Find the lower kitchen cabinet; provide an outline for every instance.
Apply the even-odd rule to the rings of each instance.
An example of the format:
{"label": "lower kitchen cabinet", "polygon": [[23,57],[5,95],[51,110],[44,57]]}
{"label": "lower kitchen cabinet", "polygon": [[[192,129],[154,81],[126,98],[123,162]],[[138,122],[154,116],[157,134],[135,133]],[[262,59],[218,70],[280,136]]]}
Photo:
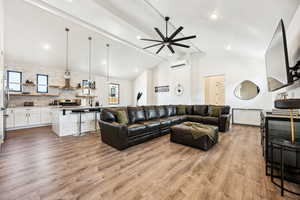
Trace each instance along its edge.
{"label": "lower kitchen cabinet", "polygon": [[6,123],[6,129],[11,130],[16,129],[29,128],[37,126],[45,126],[50,124],[51,122],[51,108],[49,107],[35,107],[29,108],[23,107],[19,107],[17,108],[10,108],[7,110]]}
{"label": "lower kitchen cabinet", "polygon": [[14,111],[13,109],[7,109],[5,115],[5,125],[6,129],[13,128],[15,126]]}

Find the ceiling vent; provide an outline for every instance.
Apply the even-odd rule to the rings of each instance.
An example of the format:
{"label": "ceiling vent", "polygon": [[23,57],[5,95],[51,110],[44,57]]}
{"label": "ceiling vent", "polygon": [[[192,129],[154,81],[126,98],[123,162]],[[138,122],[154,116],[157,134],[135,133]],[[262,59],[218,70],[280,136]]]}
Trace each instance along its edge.
{"label": "ceiling vent", "polygon": [[173,69],[181,68],[187,65],[187,61],[185,60],[179,60],[181,61],[177,61],[173,63],[172,64],[170,68]]}

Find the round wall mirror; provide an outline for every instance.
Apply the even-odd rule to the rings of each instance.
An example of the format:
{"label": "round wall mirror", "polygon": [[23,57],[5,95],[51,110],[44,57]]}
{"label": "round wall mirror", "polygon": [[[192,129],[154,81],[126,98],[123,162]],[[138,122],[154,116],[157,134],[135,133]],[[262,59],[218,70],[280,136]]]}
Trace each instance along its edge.
{"label": "round wall mirror", "polygon": [[260,89],[256,84],[251,81],[247,80],[245,80],[236,87],[234,93],[236,97],[242,100],[249,100],[254,98],[259,94],[260,90]]}

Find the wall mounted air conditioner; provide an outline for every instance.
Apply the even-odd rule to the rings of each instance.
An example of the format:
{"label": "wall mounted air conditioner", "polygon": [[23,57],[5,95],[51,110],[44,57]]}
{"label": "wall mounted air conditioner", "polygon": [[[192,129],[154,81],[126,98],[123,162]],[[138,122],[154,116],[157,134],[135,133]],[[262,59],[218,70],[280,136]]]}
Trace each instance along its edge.
{"label": "wall mounted air conditioner", "polygon": [[181,68],[187,65],[187,60],[181,60],[177,61],[171,64],[170,68],[173,69]]}

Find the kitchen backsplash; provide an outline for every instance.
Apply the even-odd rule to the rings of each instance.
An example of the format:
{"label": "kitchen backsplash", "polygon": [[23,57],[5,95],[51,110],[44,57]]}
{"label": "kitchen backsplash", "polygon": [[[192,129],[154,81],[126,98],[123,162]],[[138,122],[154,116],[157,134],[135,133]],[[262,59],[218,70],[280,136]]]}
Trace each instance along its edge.
{"label": "kitchen backsplash", "polygon": [[[59,97],[47,97],[39,96],[41,97],[23,96],[10,96],[9,107],[23,106],[25,101],[30,101],[34,102],[34,105],[39,106],[45,106],[57,99],[77,99],[76,95],[81,95],[81,90],[69,91],[71,90],[63,90],[55,88],[49,88],[48,94],[59,95]],[[48,75],[48,79],[49,85],[55,85],[64,86],[65,82],[64,77],[64,70],[52,70],[50,71],[42,67],[30,67],[30,69],[25,67],[15,66],[10,65],[6,70],[11,70],[18,71],[22,72],[22,80],[24,84],[28,80],[32,80],[36,85],[36,73]],[[88,76],[88,73],[72,72],[71,75],[71,86],[76,87],[82,80],[86,80]],[[23,92],[36,93],[36,87],[27,86],[23,86]]]}

